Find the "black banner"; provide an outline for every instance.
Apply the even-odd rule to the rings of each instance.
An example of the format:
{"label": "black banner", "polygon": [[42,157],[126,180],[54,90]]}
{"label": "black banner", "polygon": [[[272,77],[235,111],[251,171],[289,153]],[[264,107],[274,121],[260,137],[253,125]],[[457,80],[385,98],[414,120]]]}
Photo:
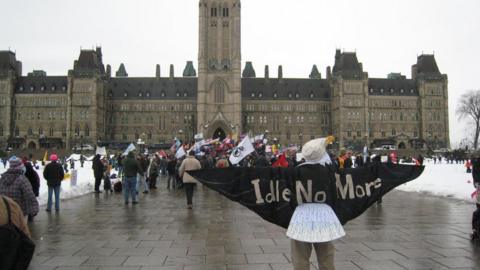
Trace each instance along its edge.
{"label": "black banner", "polygon": [[282,227],[287,228],[296,206],[306,202],[318,202],[330,204],[343,225],[347,222],[359,216],[374,203],[389,191],[402,184],[417,178],[423,172],[424,166],[416,166],[374,163],[364,167],[335,171],[331,166],[311,165],[306,165],[295,168],[243,168],[233,167],[222,169],[208,169],[193,171],[189,171],[189,174],[208,187],[219,192],[226,197],[247,207],[268,221]]}

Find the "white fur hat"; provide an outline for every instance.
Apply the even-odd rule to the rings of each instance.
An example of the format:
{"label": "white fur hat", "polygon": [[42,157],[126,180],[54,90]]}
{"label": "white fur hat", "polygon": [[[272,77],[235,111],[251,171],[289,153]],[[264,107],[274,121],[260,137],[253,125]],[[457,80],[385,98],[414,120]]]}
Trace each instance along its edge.
{"label": "white fur hat", "polygon": [[302,154],[306,161],[314,161],[319,160],[325,155],[326,151],[327,138],[319,138],[306,142],[302,148]]}

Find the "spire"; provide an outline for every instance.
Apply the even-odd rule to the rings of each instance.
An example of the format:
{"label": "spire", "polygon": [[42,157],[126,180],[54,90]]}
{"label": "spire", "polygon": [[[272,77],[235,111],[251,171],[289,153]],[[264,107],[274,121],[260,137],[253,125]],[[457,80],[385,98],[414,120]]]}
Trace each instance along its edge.
{"label": "spire", "polygon": [[279,65],[278,70],[278,78],[281,79],[283,78],[283,69],[282,65]]}
{"label": "spire", "polygon": [[125,67],[123,63],[121,63],[119,68],[117,72],[116,73],[116,77],[128,77],[128,73],[126,71]]}
{"label": "spire", "polygon": [[156,78],[160,78],[161,77],[161,73],[160,66],[158,63],[156,66]]}
{"label": "spire", "polygon": [[187,61],[185,68],[183,72],[183,77],[196,77],[196,71],[193,65],[193,62],[191,61]]}
{"label": "spire", "polygon": [[269,67],[267,64],[265,67],[265,78],[268,79],[269,77]]}
{"label": "spire", "polygon": [[106,70],[106,72],[107,78],[111,78],[111,67],[108,63]]}
{"label": "spire", "polygon": [[311,72],[309,76],[310,79],[321,79],[321,75],[316,65],[313,65]]}
{"label": "spire", "polygon": [[242,75],[242,77],[247,78],[255,78],[256,76],[256,74],[252,64],[252,62],[247,61],[244,69]]}
{"label": "spire", "polygon": [[172,80],[174,77],[174,66],[172,63],[170,66],[170,74],[169,75]]}

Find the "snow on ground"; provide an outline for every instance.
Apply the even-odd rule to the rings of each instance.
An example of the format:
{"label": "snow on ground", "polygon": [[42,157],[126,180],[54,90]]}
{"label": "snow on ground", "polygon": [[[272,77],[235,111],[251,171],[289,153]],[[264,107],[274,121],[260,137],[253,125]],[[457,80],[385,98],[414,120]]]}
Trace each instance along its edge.
{"label": "snow on ground", "polygon": [[471,195],[475,190],[473,184],[472,173],[466,173],[466,168],[464,164],[434,164],[432,160],[427,160],[425,164],[425,170],[419,178],[400,186],[396,189],[404,191],[426,193],[432,195],[453,198],[473,202]]}
{"label": "snow on ground", "polygon": [[[418,178],[397,188],[399,190],[410,192],[426,193],[436,196],[440,196],[458,199],[466,201],[473,202],[471,195],[474,191],[472,175],[466,172],[465,164],[433,164],[432,160],[427,160],[425,164],[425,169],[422,175]],[[94,180],[91,161],[86,161],[83,168],[80,167],[80,161],[75,161],[75,167],[78,171],[77,186],[71,186],[71,179],[67,179],[63,181],[60,195],[61,199],[68,199],[80,196],[94,191]],[[45,205],[48,197],[48,188],[43,177],[43,168],[38,161],[39,168],[36,172],[40,175],[41,183],[39,201],[40,205]],[[5,168],[0,165],[0,174],[4,172]],[[115,179],[112,179],[112,186],[115,181]],[[101,187],[103,190],[103,180]],[[114,170],[112,173],[116,173]]]}
{"label": "snow on ground", "polygon": [[[77,181],[76,186],[72,186],[72,182],[70,178],[63,181],[61,187],[60,196],[61,200],[74,198],[94,191],[94,180],[92,166],[92,161],[84,161],[84,166],[82,169],[80,162],[76,160],[75,164],[75,168],[77,171]],[[46,205],[48,198],[48,187],[46,181],[43,177],[43,167],[40,161],[36,161],[39,168],[36,170],[40,178],[40,188],[38,200],[40,205]],[[6,171],[2,163],[0,170],[0,174]],[[100,188],[102,191],[103,187],[103,180]],[[68,166],[70,175],[71,173],[70,166]],[[113,174],[116,174],[116,171],[111,170]],[[115,179],[112,179],[112,186],[115,181]]]}

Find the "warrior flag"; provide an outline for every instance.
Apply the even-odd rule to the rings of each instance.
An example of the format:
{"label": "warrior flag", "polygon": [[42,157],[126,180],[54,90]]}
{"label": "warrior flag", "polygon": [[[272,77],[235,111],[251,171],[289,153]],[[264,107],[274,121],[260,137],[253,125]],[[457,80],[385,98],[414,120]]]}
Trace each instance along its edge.
{"label": "warrior flag", "polygon": [[230,162],[234,165],[238,164],[239,162],[251,153],[255,151],[255,150],[248,136],[246,136],[238,146],[233,149],[232,153],[229,158]]}
{"label": "warrior flag", "polygon": [[373,163],[368,166],[337,171],[331,166],[326,167],[318,164],[305,165],[294,168],[247,168],[231,167],[223,169],[206,169],[194,171],[189,171],[189,174],[208,187],[220,193],[226,197],[245,206],[259,215],[266,220],[287,229],[296,206],[303,203],[309,202],[328,203],[332,208],[343,225],[347,222],[359,216],[384,195],[396,187],[420,176],[423,171],[424,166],[416,166],[376,163]]}

